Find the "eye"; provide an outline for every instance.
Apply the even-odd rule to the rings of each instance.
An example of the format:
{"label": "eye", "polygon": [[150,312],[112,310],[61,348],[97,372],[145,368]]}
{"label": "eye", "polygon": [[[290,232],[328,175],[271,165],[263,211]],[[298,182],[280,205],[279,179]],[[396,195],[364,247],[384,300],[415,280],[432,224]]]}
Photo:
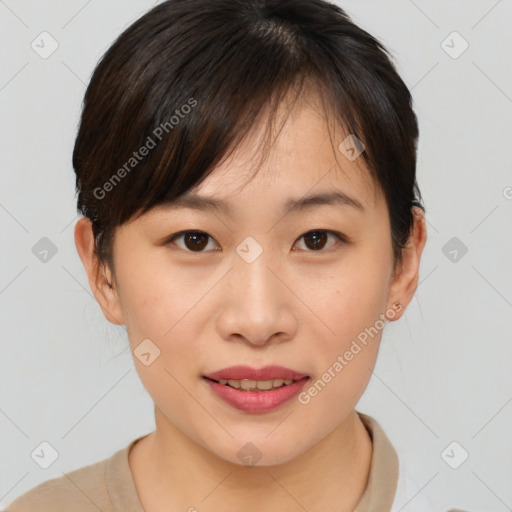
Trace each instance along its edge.
{"label": "eye", "polygon": [[[299,240],[303,238],[306,241],[305,246],[312,250],[307,251],[312,252],[321,251],[325,246],[326,241],[330,235],[335,237],[343,243],[346,242],[346,238],[339,233],[331,231],[325,230],[313,230],[306,233],[299,238]],[[328,247],[332,247],[333,243]]]}
{"label": "eye", "polygon": [[185,245],[184,249],[190,252],[206,252],[202,250],[207,246],[208,238],[212,238],[206,233],[201,231],[183,231],[172,236],[166,243],[174,243],[174,241],[180,238],[183,238]]}
{"label": "eye", "polygon": [[[174,242],[183,237],[184,247],[182,247],[178,244],[175,245],[189,252],[207,252],[202,249],[208,246],[208,239],[214,240],[207,233],[200,231],[191,230],[185,231],[173,235],[166,241],[166,245]],[[301,236],[298,240],[303,238],[306,242],[307,252],[315,252],[320,251],[325,247],[325,243],[329,236],[335,237],[342,243],[348,242],[342,234],[327,230],[312,230]]]}

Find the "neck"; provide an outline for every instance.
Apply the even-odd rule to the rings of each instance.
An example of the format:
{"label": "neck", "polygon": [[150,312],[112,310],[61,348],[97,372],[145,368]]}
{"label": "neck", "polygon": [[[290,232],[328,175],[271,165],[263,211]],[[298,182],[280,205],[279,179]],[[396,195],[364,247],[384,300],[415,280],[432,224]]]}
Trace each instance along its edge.
{"label": "neck", "polygon": [[372,444],[369,434],[354,410],[337,428],[318,443],[295,459],[282,464],[260,467],[249,467],[225,461],[192,440],[173,425],[155,408],[156,430],[136,443],[129,454],[129,462],[139,496],[145,512],[169,509],[212,511],[234,512],[242,509],[248,512],[276,510],[283,511],[307,510],[313,512],[329,508],[344,512],[352,511],[361,498],[367,483],[372,458]]}

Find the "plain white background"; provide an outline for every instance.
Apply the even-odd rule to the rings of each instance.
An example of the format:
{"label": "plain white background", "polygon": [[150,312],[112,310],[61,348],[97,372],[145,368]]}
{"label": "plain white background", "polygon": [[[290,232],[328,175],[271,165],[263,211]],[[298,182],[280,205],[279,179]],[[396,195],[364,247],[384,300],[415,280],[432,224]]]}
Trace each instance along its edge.
{"label": "plain white background", "polygon": [[[510,155],[512,136],[512,0],[349,0],[337,2],[364,28],[380,39],[392,52],[402,76],[412,92],[421,127],[417,175],[426,206],[429,233],[421,267],[420,288],[402,320],[387,326],[373,377],[357,409],[377,418],[418,484],[418,493],[425,493],[439,511],[454,507],[483,512],[512,510],[512,342],[510,322],[512,310],[511,238],[512,178]],[[2,245],[0,267],[1,356],[0,361],[0,503],[4,506],[38,483],[110,456],[136,437],[154,430],[152,403],[136,374],[123,327],[108,324],[92,295],[72,238],[77,216],[71,155],[85,87],[98,59],[124,28],[154,5],[154,1],[75,0],[71,1],[0,0],[0,66],[1,158],[0,216]],[[47,470],[38,466],[30,455],[44,440],[54,447],[59,457]],[[40,42],[44,30],[59,44],[55,52],[44,59],[31,48],[32,41]],[[45,236],[55,245],[56,252],[45,264],[34,255],[33,248]],[[456,469],[449,467],[461,462],[466,451],[469,457]],[[414,499],[402,511],[414,511]],[[46,38],[47,52],[53,42]]]}

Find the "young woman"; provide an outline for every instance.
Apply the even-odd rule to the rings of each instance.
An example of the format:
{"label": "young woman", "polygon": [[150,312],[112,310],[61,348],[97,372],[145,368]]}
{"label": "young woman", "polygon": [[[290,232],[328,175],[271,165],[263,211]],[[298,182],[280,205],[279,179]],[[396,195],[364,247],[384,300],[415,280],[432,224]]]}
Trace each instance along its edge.
{"label": "young woman", "polygon": [[158,5],[122,33],[98,64],[87,90],[73,157],[81,219],[75,225],[75,242],[91,287],[108,321],[125,325],[137,372],[154,403],[156,429],[104,460],[39,485],[12,502],[8,512],[79,511],[291,511],[387,512],[398,509],[419,490],[406,487],[396,453],[377,420],[354,409],[372,375],[385,322],[398,320],[416,292],[421,255],[426,241],[426,222],[415,175],[418,128],[410,94],[383,47],[376,39],[353,23],[340,7],[320,0],[169,0]]}

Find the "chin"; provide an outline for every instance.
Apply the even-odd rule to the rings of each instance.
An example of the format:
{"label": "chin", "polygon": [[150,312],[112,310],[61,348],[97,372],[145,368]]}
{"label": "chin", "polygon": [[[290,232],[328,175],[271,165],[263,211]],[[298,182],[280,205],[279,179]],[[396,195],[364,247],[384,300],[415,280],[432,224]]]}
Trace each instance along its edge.
{"label": "chin", "polygon": [[208,448],[213,454],[229,463],[240,466],[251,467],[257,467],[274,466],[287,463],[299,456],[302,452],[299,446],[288,437],[287,439],[288,445],[286,445],[278,438],[271,440],[265,437],[269,433],[264,433],[259,438],[255,436],[251,439],[245,436],[243,440],[234,438],[229,440],[224,448],[219,450],[219,445],[212,446]]}

